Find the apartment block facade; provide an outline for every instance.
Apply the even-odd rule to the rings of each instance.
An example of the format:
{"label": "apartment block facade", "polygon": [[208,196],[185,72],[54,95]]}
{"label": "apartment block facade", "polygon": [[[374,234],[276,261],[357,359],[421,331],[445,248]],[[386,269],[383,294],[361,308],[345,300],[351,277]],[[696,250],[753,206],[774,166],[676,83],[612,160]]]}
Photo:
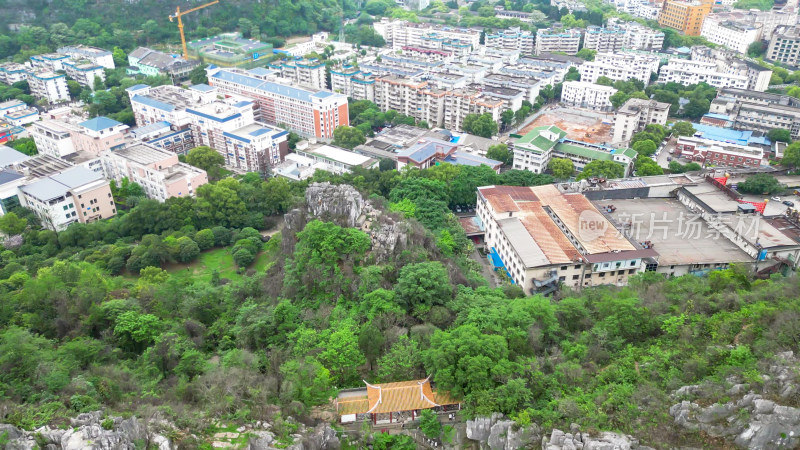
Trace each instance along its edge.
{"label": "apartment block facade", "polygon": [[618,52],[625,46],[626,36],[626,31],[618,26],[613,26],[601,27],[592,25],[586,28],[584,36],[583,48],[587,48],[599,52]]}
{"label": "apartment block facade", "polygon": [[594,83],[602,76],[609,78],[615,81],[626,81],[632,78],[636,79],[642,82],[647,86],[650,82],[651,75],[658,70],[660,60],[658,56],[646,54],[624,53],[598,53],[593,61],[582,64],[578,69],[581,75],[581,81]]}
{"label": "apartment block facade", "polygon": [[487,33],[485,37],[485,46],[489,48],[505,50],[518,51],[522,54],[530,55],[534,53],[535,46],[534,45],[535,37],[530,31],[523,31],[518,27],[514,27],[504,30],[500,30],[494,33]]}
{"label": "apartment block facade", "polygon": [[722,142],[698,137],[690,137],[680,136],[677,141],[675,149],[675,155],[703,164],[712,164],[716,166],[721,166],[743,168],[756,168],[760,166],[764,157],[763,148]]}
{"label": "apartment block facade", "polygon": [[67,46],[58,48],[56,52],[67,55],[74,60],[88,60],[107,69],[114,69],[115,65],[112,52],[101,48],[82,45],[78,45],[74,46]]}
{"label": "apartment block facade", "polygon": [[205,171],[178,161],[178,155],[155,147],[145,143],[137,143],[112,152],[110,151],[102,153],[103,168],[106,178],[115,180],[119,183],[125,177],[141,186],[148,197],[164,202],[168,198],[194,196],[198,187],[208,183],[208,177]]}
{"label": "apartment block facade", "polygon": [[651,124],[666,125],[669,114],[670,104],[659,102],[653,100],[635,99],[631,98],[623,106],[618,109],[615,115],[612,136],[612,143],[620,145],[627,145],[634,134],[643,130],[646,126]]}
{"label": "apartment block facade", "polygon": [[295,84],[316,89],[326,89],[325,64],[318,60],[305,60],[285,61],[278,64],[270,64],[269,67],[277,71],[281,77],[286,79]]}
{"label": "apartment block facade", "polygon": [[697,36],[701,34],[704,18],[712,11],[713,1],[705,0],[700,1],[666,0],[658,19],[660,25],[680,31],[685,34],[691,36]]}
{"label": "apartment block facade", "polygon": [[333,138],[333,131],[337,126],[349,125],[348,106],[346,95],[323,90],[315,90],[282,84],[267,80],[268,75],[260,75],[256,72],[237,69],[222,69],[212,66],[207,71],[210,84],[226,95],[237,95],[253,100],[258,108],[257,119],[272,125],[283,124],[302,135],[328,139]]}
{"label": "apartment block facade", "polygon": [[94,88],[95,79],[99,78],[104,83],[106,78],[104,67],[86,60],[80,60],[78,61],[72,61],[64,62],[63,65],[66,74],[80,84],[80,85],[88,87],[93,90]]}
{"label": "apartment block facade", "polygon": [[800,139],[800,100],[790,96],[741,89],[725,88],[719,90],[716,97],[711,104],[709,113],[725,116],[732,123],[734,128],[761,131],[766,133],[775,128],[789,129],[793,139]]}
{"label": "apartment block facade", "polygon": [[716,63],[688,60],[672,59],[667,65],[662,66],[659,72],[659,82],[665,83],[674,82],[686,86],[696,84],[703,82],[717,88],[729,88],[746,89],[749,83],[748,77],[744,75],[720,72]]}
{"label": "apartment block facade", "polygon": [[561,27],[551,27],[537,30],[535,45],[535,54],[540,55],[546,52],[562,52],[568,55],[574,55],[578,52],[580,45],[582,33],[580,29],[565,29]]}
{"label": "apartment block facade", "polygon": [[618,90],[610,86],[598,85],[593,83],[578,81],[569,81],[562,84],[561,102],[569,106],[600,111],[610,111],[613,107],[609,98]]}
{"label": "apartment block facade", "polygon": [[51,103],[57,103],[69,101],[70,97],[65,75],[49,71],[47,72],[36,72],[29,74],[28,78],[31,94],[36,97],[44,99]]}
{"label": "apartment block facade", "polygon": [[741,54],[746,54],[748,48],[752,43],[761,40],[763,24],[758,23],[750,24],[746,24],[718,18],[711,14],[704,21],[701,33],[709,42],[726,47]]}
{"label": "apartment block facade", "polygon": [[800,27],[796,25],[790,26],[782,25],[777,27],[769,43],[765,58],[771,61],[778,62],[792,66],[796,66],[800,64]]}

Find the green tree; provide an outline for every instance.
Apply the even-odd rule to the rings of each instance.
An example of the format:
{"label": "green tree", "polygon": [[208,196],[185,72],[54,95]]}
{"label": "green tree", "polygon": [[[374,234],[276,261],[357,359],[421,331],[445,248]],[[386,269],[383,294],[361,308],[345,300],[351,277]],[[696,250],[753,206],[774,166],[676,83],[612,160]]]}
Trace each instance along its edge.
{"label": "green tree", "polygon": [[575,169],[572,160],[565,158],[552,158],[548,164],[548,169],[552,172],[554,177],[557,179],[565,180],[570,178],[574,173]]}
{"label": "green tree", "polygon": [[431,439],[438,439],[442,432],[442,426],[436,414],[430,409],[426,409],[421,412],[419,417],[420,423],[419,425],[420,429],[424,435]]}
{"label": "green tree", "polygon": [[509,165],[513,164],[513,154],[508,148],[506,144],[501,143],[490,146],[487,151],[486,157],[501,162],[505,165]]}
{"label": "green tree", "polygon": [[329,369],[324,368],[315,358],[309,357],[301,359],[292,359],[281,365],[280,372],[283,378],[281,385],[281,396],[284,402],[299,401],[308,407],[326,404],[335,393]]}
{"label": "green tree", "polygon": [[125,311],[116,318],[113,333],[121,348],[131,352],[140,353],[148,346],[153,343],[160,330],[160,320],[156,316],[149,314],[144,314],[134,311]]}
{"label": "green tree", "polygon": [[482,114],[469,114],[463,119],[462,128],[465,132],[486,138],[490,138],[498,132],[498,125],[489,113]]}
{"label": "green tree", "polygon": [[782,192],[785,188],[785,186],[781,185],[775,177],[771,175],[763,173],[750,176],[744,181],[746,182],[739,183],[737,188],[740,192],[759,195],[769,195]]}
{"label": "green tree", "polygon": [[792,142],[791,137],[791,132],[788,130],[779,128],[775,128],[770,130],[767,135],[769,140],[775,142],[781,142],[790,143]]}
{"label": "green tree", "polygon": [[657,149],[657,145],[651,140],[647,139],[635,142],[632,146],[633,150],[637,152],[638,154],[643,156],[648,157],[654,154]]}
{"label": "green tree", "polygon": [[347,126],[339,126],[334,131],[334,137],[333,144],[343,148],[352,149],[359,145],[364,144],[366,141],[364,134],[360,129]]}
{"label": "green tree", "polygon": [[672,126],[671,131],[674,136],[693,136],[696,131],[690,122],[680,121],[682,122],[677,122]]}
{"label": "green tree", "polygon": [[18,217],[16,213],[12,212],[8,212],[8,213],[0,217],[0,232],[1,232],[8,236],[17,235],[22,233],[28,225],[28,221],[24,218]]}
{"label": "green tree", "polygon": [[204,64],[200,64],[194,68],[190,71],[189,76],[190,82],[194,85],[200,84],[204,84],[208,83],[207,75],[205,70],[206,68]]}
{"label": "green tree", "polygon": [[418,343],[410,338],[406,335],[400,335],[388,351],[378,359],[376,372],[379,379],[384,382],[399,381],[414,379],[420,377],[421,367],[421,355]]}
{"label": "green tree", "polygon": [[630,99],[630,95],[622,91],[618,91],[611,95],[609,99],[615,109],[619,108],[621,106]]}
{"label": "green tree", "polygon": [[364,356],[359,349],[357,336],[353,332],[354,324],[350,321],[342,321],[332,326],[332,332],[326,341],[322,351],[319,356],[320,360],[330,371],[332,379],[338,386],[347,386],[354,385],[360,381],[358,374],[358,367],[364,365],[366,361]]}
{"label": "green tree", "polygon": [[791,144],[784,149],[783,157],[781,160],[781,164],[788,167],[796,167],[800,166],[800,142],[796,142]]}
{"label": "green tree", "polygon": [[609,179],[624,177],[624,168],[621,164],[611,161],[606,161],[596,160],[598,161],[593,161],[586,165],[581,173],[577,176],[576,180],[581,180],[593,177],[601,177]]}
{"label": "green tree", "polygon": [[587,61],[594,61],[597,51],[592,49],[587,48],[583,48],[577,52],[576,56],[583,59]]}
{"label": "green tree", "polygon": [[29,156],[33,156],[38,154],[38,149],[35,142],[32,138],[19,138],[12,141],[6,143],[6,145],[24,154]]}
{"label": "green tree", "polygon": [[642,154],[637,156],[634,166],[637,175],[642,176],[663,175],[663,169],[652,159]]}
{"label": "green tree", "polygon": [[186,157],[186,162],[191,165],[206,171],[210,179],[215,180],[219,180],[221,176],[222,170],[225,160],[221,154],[212,148],[207,146],[199,146],[190,150]]}
{"label": "green tree", "polygon": [[189,237],[184,236],[177,239],[177,243],[178,247],[177,257],[178,261],[183,262],[188,262],[194,260],[199,255],[200,251],[198,244]]}
{"label": "green tree", "polygon": [[452,290],[447,272],[444,266],[438,262],[424,262],[404,266],[400,271],[395,291],[400,301],[405,307],[407,311],[412,312],[418,317],[423,317],[433,306],[442,305],[452,296]]}

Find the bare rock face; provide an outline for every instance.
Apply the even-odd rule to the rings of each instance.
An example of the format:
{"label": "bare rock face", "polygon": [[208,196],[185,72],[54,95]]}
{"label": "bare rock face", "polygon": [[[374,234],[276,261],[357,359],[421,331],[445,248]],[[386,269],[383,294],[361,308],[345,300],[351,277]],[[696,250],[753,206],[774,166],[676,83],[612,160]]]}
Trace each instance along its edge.
{"label": "bare rock face", "polygon": [[573,450],[577,449],[588,450],[653,450],[651,447],[641,446],[636,438],[626,435],[610,432],[602,432],[597,435],[590,435],[581,432],[578,426],[573,424],[568,433],[558,429],[553,429],[549,438],[546,437],[542,438],[542,450]]}
{"label": "bare rock face", "polygon": [[21,430],[9,425],[0,425],[0,434],[8,432],[9,441],[4,448],[16,450],[28,450],[41,447],[41,443],[49,450],[134,450],[138,447],[134,442],[144,440],[161,450],[169,450],[173,448],[169,440],[158,433],[146,433],[139,420],[135,418],[124,419],[117,417],[111,418],[113,422],[112,429],[108,430],[102,427],[103,415],[101,411],[81,414],[70,420],[72,428],[64,430],[45,426],[32,432]]}
{"label": "bare rock face", "polygon": [[758,393],[749,388],[749,384],[729,380],[734,385],[725,392],[731,396],[743,394],[738,400],[733,400],[723,404],[717,403],[704,407],[691,399],[704,397],[705,391],[711,391],[698,386],[686,386],[677,390],[672,396],[683,399],[671,407],[669,412],[678,426],[695,431],[702,431],[712,436],[725,438],[732,441],[737,447],[755,449],[784,449],[800,447],[800,408],[783,405],[771,399],[787,399],[797,391],[797,380],[800,362],[791,351],[777,355],[774,363],[769,367],[769,375],[762,375],[763,386]]}
{"label": "bare rock face", "polygon": [[333,222],[340,226],[347,227],[356,227],[363,224],[362,213],[366,205],[364,198],[354,187],[347,185],[333,185],[325,181],[324,183],[312,183],[306,190],[306,200],[309,211],[312,215],[324,220]]}
{"label": "bare rock face", "polygon": [[532,424],[526,427],[519,427],[512,421],[504,418],[501,414],[496,413],[489,417],[479,417],[466,423],[466,436],[469,440],[478,441],[481,448],[488,448],[494,450],[510,450],[526,448],[531,448],[541,440],[541,430],[538,425]]}

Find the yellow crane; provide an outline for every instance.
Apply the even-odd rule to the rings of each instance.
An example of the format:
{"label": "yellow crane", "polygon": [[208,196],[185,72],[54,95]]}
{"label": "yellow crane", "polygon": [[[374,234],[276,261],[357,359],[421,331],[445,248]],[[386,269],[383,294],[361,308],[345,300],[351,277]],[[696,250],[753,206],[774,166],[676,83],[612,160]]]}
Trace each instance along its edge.
{"label": "yellow crane", "polygon": [[184,32],[184,26],[181,18],[182,16],[193,12],[213,5],[219,3],[219,0],[216,0],[202,5],[182,12],[179,6],[176,9],[175,14],[169,16],[170,23],[177,19],[178,28],[179,28],[182,45],[183,53],[183,57],[188,60],[188,52]]}

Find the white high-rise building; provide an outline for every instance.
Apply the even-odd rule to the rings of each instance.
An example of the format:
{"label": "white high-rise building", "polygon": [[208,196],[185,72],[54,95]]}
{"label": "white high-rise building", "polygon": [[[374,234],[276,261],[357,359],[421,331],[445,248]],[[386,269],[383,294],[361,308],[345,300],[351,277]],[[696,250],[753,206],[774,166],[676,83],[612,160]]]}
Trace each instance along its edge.
{"label": "white high-rise building", "polygon": [[745,75],[723,73],[719,71],[717,64],[708,62],[672,59],[667,65],[662,66],[659,72],[659,82],[664,83],[674,82],[685,86],[697,84],[703,82],[717,88],[731,88],[746,89],[748,85],[748,77]]}
{"label": "white high-rise building", "polygon": [[61,102],[70,101],[70,96],[65,75],[52,72],[36,72],[30,74],[28,78],[30,89],[33,96],[45,99],[52,104]]}
{"label": "white high-rise building", "polygon": [[608,111],[612,109],[610,98],[618,90],[609,86],[600,85],[592,83],[579,81],[569,81],[562,84],[561,102],[569,106],[602,111]]}
{"label": "white high-rise building", "polygon": [[581,74],[581,81],[594,83],[602,76],[609,78],[615,81],[626,81],[632,78],[639,80],[647,86],[650,82],[651,74],[657,72],[660,60],[658,56],[646,54],[622,53],[615,54],[605,53],[598,53],[595,58],[595,61],[584,63],[578,69]]}

